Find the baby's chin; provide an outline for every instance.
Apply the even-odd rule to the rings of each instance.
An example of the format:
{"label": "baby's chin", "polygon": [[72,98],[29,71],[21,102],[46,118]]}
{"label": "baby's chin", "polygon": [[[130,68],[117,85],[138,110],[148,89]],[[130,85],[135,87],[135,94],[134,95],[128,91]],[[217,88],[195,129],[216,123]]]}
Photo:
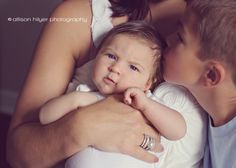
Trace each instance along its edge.
{"label": "baby's chin", "polygon": [[103,95],[107,95],[108,96],[114,94],[119,94],[124,93],[124,91],[111,89],[99,89],[99,92]]}

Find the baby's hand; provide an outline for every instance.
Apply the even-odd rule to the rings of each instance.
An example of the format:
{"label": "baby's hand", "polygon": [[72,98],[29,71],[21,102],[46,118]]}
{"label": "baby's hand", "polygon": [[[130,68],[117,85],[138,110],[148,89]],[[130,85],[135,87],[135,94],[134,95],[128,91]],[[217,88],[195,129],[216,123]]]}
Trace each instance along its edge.
{"label": "baby's hand", "polygon": [[141,111],[144,110],[147,98],[145,94],[141,89],[137,88],[133,88],[135,87],[131,88],[128,88],[124,93],[124,103],[128,104],[129,105],[130,105],[136,109],[141,110]]}

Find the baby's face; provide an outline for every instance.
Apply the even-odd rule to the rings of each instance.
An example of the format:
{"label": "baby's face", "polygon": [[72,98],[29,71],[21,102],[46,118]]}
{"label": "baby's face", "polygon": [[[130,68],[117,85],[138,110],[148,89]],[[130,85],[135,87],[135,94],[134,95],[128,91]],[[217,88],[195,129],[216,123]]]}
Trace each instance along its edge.
{"label": "baby's face", "polygon": [[120,35],[115,35],[112,39],[108,39],[103,45],[97,55],[93,73],[93,81],[97,87],[99,91],[103,94],[121,93],[125,91],[128,87],[137,87],[145,91],[149,89],[152,83],[152,76],[154,69],[154,56],[155,52],[146,41],[137,38],[122,34],[118,34]]}

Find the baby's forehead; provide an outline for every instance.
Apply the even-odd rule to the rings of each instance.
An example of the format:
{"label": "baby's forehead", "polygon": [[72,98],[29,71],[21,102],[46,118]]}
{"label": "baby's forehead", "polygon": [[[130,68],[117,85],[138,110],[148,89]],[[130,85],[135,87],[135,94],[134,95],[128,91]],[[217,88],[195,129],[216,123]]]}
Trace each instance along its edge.
{"label": "baby's forehead", "polygon": [[137,34],[125,33],[118,33],[120,34],[115,34],[110,37],[108,37],[108,39],[110,42],[118,37],[122,36],[128,38],[130,40],[137,41],[143,44],[143,45],[150,46],[150,47],[155,45],[159,45],[158,44],[154,42],[154,41],[147,37],[141,34]]}
{"label": "baby's forehead", "polygon": [[[130,34],[124,33],[119,33],[121,34],[116,34],[106,39],[102,45],[101,48],[100,52],[104,52],[109,51],[113,52],[113,48],[115,52],[118,51],[120,51],[115,48],[116,47],[118,46],[119,50],[121,45],[123,47],[122,52],[127,49],[131,46],[136,50],[136,49],[141,52],[136,53],[140,59],[141,58],[140,60],[137,59],[136,61],[148,63],[149,65],[153,66],[154,62],[160,62],[161,52],[161,46],[160,48],[157,44],[150,40],[139,35]],[[140,51],[140,48],[141,46],[142,50]]]}
{"label": "baby's forehead", "polygon": [[[102,45],[101,48],[103,48],[103,49],[112,44],[118,39],[122,39],[117,42],[118,45],[123,44],[127,44],[127,48],[129,44],[137,45],[137,44],[142,47],[147,47],[151,52],[158,53],[158,56],[161,52],[161,48],[158,44],[151,40],[144,37],[143,36],[134,34],[120,33],[121,34],[116,34],[107,38]],[[121,37],[126,37],[124,38],[119,38]]]}

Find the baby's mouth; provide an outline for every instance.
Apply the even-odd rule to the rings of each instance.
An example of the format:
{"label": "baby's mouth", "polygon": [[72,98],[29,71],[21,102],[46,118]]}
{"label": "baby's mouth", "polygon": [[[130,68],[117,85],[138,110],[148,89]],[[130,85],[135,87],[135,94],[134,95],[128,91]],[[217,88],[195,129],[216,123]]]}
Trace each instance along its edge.
{"label": "baby's mouth", "polygon": [[105,83],[110,84],[116,84],[114,80],[108,77],[105,77],[104,80]]}

